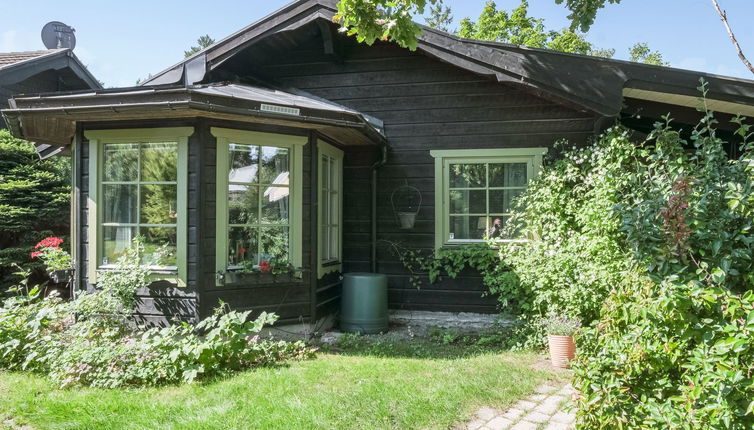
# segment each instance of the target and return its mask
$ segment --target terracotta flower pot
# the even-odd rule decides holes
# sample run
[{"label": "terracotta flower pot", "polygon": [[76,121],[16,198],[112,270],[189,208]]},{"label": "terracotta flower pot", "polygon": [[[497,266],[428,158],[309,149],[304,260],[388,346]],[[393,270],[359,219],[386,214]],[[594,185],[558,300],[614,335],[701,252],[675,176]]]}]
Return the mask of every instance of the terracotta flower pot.
[{"label": "terracotta flower pot", "polygon": [[571,367],[569,363],[575,356],[576,347],[572,336],[548,335],[549,348],[552,364],[554,367],[563,368]]}]

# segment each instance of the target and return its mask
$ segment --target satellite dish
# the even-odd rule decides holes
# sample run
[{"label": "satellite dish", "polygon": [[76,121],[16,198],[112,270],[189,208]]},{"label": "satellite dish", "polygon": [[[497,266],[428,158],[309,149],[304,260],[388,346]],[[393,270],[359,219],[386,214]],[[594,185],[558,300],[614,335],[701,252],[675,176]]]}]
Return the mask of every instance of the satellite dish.
[{"label": "satellite dish", "polygon": [[74,49],[76,45],[75,29],[61,22],[53,21],[46,24],[43,28],[41,34],[42,41],[47,49],[54,49],[63,48]]}]

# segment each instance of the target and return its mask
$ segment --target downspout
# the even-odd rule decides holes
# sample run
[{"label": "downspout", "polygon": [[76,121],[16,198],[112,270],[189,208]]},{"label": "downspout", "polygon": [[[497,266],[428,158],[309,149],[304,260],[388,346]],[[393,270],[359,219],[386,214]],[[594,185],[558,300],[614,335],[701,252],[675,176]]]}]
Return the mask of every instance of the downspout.
[{"label": "downspout", "polygon": [[371,167],[371,189],[372,193],[371,208],[371,273],[377,273],[377,189],[378,169],[384,165],[387,161],[387,145],[383,140],[380,144],[380,153],[379,158]]}]

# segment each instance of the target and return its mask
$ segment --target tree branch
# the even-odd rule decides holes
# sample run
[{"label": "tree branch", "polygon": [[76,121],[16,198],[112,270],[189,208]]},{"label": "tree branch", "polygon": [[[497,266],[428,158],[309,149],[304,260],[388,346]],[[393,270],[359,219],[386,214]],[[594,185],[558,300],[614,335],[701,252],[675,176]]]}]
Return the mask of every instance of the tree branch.
[{"label": "tree branch", "polygon": [[754,67],[751,63],[745,56],[728,22],[726,12],[721,10],[717,1],[718,0],[711,0],[721,20],[726,28],[732,42],[737,51],[739,57],[746,67],[754,74]]}]

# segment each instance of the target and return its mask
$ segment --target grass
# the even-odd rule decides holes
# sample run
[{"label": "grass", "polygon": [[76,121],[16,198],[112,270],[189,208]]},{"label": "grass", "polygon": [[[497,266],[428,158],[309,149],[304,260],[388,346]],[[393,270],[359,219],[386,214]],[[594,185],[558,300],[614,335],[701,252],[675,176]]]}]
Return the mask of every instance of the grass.
[{"label": "grass", "polygon": [[158,388],[123,390],[81,389],[61,390],[44,378],[23,373],[0,373],[0,423],[12,417],[17,426],[27,425],[36,429],[392,429],[446,429],[466,419],[481,405],[504,408],[533,391],[534,387],[546,379],[559,377],[552,371],[532,367],[539,360],[534,354],[505,352],[492,348],[423,339],[404,340],[381,337],[356,338],[348,336],[335,348],[323,352],[314,360],[241,373],[231,378],[191,385]]}]

